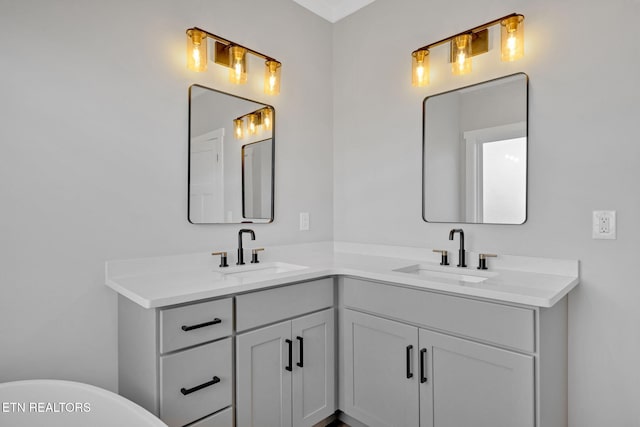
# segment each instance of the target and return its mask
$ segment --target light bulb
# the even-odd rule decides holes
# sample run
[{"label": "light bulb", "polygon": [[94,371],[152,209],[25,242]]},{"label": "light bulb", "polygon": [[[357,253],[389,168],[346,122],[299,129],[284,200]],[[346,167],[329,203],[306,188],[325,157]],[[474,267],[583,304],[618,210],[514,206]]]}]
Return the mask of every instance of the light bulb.
[{"label": "light bulb", "polygon": [[199,46],[194,46],[192,57],[193,57],[194,64],[195,68],[199,68],[201,67],[200,54],[200,50]]},{"label": "light bulb", "polygon": [[466,56],[464,52],[459,52],[457,60],[458,67],[459,71],[463,72],[465,60],[465,56]]}]

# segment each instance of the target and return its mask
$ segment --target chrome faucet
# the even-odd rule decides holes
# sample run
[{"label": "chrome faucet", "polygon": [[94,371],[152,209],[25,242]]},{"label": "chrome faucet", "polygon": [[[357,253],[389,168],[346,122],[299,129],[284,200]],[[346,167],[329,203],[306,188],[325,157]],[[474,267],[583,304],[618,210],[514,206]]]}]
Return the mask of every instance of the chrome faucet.
[{"label": "chrome faucet", "polygon": [[460,235],[460,244],[458,262],[457,266],[460,267],[467,267],[465,263],[465,258],[464,237],[464,233],[462,229],[451,229],[449,235],[449,240],[453,240],[454,238],[455,233],[459,233]]},{"label": "chrome faucet", "polygon": [[255,234],[253,230],[249,229],[240,229],[238,235],[238,252],[237,261],[236,265],[243,265],[245,264],[244,259],[244,252],[243,248],[242,235],[245,233],[249,233],[251,236],[251,240],[255,240]]}]

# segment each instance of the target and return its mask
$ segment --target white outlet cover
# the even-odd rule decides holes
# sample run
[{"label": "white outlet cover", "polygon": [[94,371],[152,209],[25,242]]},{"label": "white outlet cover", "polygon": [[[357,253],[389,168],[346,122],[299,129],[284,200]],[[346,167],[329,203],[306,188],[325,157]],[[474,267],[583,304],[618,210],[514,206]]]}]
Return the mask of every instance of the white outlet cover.
[{"label": "white outlet cover", "polygon": [[[616,239],[616,211],[609,211],[602,210],[598,211],[593,211],[592,218],[592,239]],[[600,226],[599,228],[600,221],[602,217],[607,217],[609,220],[609,232],[600,232]]]}]

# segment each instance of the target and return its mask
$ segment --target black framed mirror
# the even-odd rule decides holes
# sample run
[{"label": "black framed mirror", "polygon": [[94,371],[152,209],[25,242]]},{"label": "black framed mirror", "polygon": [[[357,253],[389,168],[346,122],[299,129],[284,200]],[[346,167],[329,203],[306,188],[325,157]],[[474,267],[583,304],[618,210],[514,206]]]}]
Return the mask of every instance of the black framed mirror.
[{"label": "black framed mirror", "polygon": [[428,222],[504,224],[521,224],[526,221],[527,207],[528,98],[528,76],[522,72],[512,75],[427,97],[423,103],[423,219]]},{"label": "black framed mirror", "polygon": [[274,220],[274,193],[275,111],[272,106],[198,85],[192,85],[189,89],[189,130],[188,221],[194,224],[229,223],[268,223]]}]

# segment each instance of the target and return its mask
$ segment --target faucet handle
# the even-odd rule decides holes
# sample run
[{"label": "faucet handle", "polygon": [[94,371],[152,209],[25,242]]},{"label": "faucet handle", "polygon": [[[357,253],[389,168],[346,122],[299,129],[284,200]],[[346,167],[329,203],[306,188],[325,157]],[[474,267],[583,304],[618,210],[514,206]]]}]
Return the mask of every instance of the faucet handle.
[{"label": "faucet handle", "polygon": [[225,251],[221,251],[219,252],[214,252],[210,255],[215,256],[219,255],[221,256],[220,261],[221,261],[219,267],[228,267],[227,258],[227,252]]},{"label": "faucet handle", "polygon": [[263,251],[264,251],[264,248],[256,248],[252,249],[252,258],[251,263],[259,263],[258,256],[258,252]]},{"label": "faucet handle", "polygon": [[486,263],[486,258],[491,257],[497,257],[497,255],[495,254],[490,254],[480,253],[479,256],[479,264],[477,268],[477,269],[482,270],[486,270],[488,269]]},{"label": "faucet handle", "polygon": [[446,250],[434,249],[433,252],[436,253],[440,253],[441,255],[441,260],[440,265],[447,266],[445,265],[449,265],[448,258],[448,251]]}]

